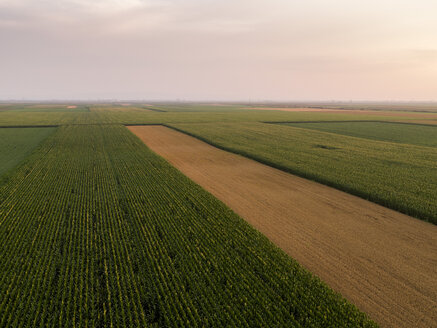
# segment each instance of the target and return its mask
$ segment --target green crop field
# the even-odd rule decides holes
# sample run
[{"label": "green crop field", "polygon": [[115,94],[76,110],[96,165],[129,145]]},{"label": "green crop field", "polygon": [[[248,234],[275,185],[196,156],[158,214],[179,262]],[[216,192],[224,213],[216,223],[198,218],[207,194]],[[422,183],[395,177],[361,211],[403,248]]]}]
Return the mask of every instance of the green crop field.
[{"label": "green crop field", "polygon": [[[332,102],[328,103],[319,102],[315,103],[303,103],[303,105],[310,106],[315,108],[334,109],[358,110],[356,109],[363,110],[388,111],[397,111],[420,112],[424,112],[437,113],[437,104],[434,102],[415,102],[411,103],[405,102],[396,103],[378,102],[355,102],[351,103],[347,102]],[[294,104],[297,106],[302,106],[302,102],[301,104]]]},{"label": "green crop field", "polygon": [[154,105],[152,104],[144,107],[144,108],[164,112],[230,112],[238,110],[240,111],[249,110],[242,105],[220,104],[187,104],[158,104]]},{"label": "green crop field", "polygon": [[[413,119],[400,112],[399,116],[391,117],[384,116],[377,112],[365,116],[345,113],[334,114],[319,112],[294,112],[232,109],[228,106],[227,109],[201,111],[200,109],[189,111],[171,111],[168,105],[157,105],[152,108],[163,110],[166,112],[147,110],[146,105],[142,108],[135,106],[123,108],[116,106],[109,105],[105,106],[95,104],[87,106],[91,111],[78,112],[68,111],[24,111],[8,110],[0,111],[0,126],[17,126],[83,124],[152,124],[175,123],[196,123],[219,122],[290,122],[313,121],[343,121],[370,120],[387,121],[396,119],[406,121]],[[218,105],[213,108],[223,108]]]},{"label": "green crop field", "polygon": [[294,127],[310,129],[327,132],[368,139],[416,145],[422,146],[437,147],[437,126],[430,126],[414,124],[391,123],[381,122],[325,122],[321,123],[285,123],[285,125],[295,126]]},{"label": "green crop field", "polygon": [[23,161],[44,139],[54,132],[55,128],[0,128],[0,177]]},{"label": "green crop field", "polygon": [[[414,119],[402,111],[386,117],[380,111],[369,114],[306,112],[286,112],[248,109],[242,105],[172,104],[81,104],[75,112],[58,105],[0,105],[0,194],[0,327],[30,327],[41,326],[64,327],[194,327],[223,326],[244,327],[372,327],[376,325],[352,305],[303,268],[220,202],[151,151],[123,125],[136,124],[164,124],[195,136],[212,144],[270,165],[323,183],[437,224],[437,160],[436,127],[405,123]],[[392,120],[404,123],[386,123]]]},{"label": "green crop field", "polygon": [[[176,124],[172,126],[202,139],[214,145],[246,156],[289,172],[309,178],[376,202],[399,211],[424,219],[437,224],[437,148],[370,140],[277,124],[253,123],[209,123],[207,124]],[[399,125],[401,129],[405,125]],[[325,126],[333,123],[326,123]]]},{"label": "green crop field", "polygon": [[0,327],[34,327],[38,326],[73,327],[87,326],[98,327],[197,326],[274,327],[282,326],[303,327],[370,327],[375,325],[353,306],[334,293],[223,205],[152,152],[123,126],[116,125],[60,126],[0,188]]},{"label": "green crop field", "polygon": [[[61,105],[57,104],[51,105],[46,105],[24,104],[10,104],[8,105],[3,105],[3,110],[11,111],[16,112],[34,112],[32,113],[41,112],[89,112],[89,106],[85,105]],[[1,110],[2,105],[0,109]]]}]

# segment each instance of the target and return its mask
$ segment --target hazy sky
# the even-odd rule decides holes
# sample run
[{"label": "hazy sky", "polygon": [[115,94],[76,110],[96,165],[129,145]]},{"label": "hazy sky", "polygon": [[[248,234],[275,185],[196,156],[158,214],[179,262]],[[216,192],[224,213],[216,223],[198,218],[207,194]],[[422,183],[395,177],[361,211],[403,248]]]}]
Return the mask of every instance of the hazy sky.
[{"label": "hazy sky", "polygon": [[266,100],[437,100],[437,0],[207,0],[0,0],[0,99],[104,99]]}]

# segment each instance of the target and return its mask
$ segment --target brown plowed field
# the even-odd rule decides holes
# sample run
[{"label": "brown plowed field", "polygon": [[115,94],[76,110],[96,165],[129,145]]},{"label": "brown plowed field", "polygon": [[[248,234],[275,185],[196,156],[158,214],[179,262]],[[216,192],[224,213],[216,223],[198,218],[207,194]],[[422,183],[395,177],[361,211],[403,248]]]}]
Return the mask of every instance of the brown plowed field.
[{"label": "brown plowed field", "polygon": [[143,140],[148,147],[166,159],[183,173],[226,204],[248,222],[300,263],[368,314],[383,327],[436,327],[437,319],[437,226],[415,219],[348,194],[283,172],[243,157],[218,149],[192,137],[162,126],[137,126],[128,128]]}]

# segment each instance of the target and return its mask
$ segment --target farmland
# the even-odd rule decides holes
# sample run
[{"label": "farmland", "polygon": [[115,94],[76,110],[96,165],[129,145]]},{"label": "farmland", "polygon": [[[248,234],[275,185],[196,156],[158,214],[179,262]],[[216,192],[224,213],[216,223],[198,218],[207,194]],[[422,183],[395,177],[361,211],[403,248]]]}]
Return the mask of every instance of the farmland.
[{"label": "farmland", "polygon": [[370,140],[342,135],[276,124],[250,123],[215,123],[213,124],[177,124],[173,126],[221,148],[235,152],[292,173],[329,185],[410,215],[437,223],[437,188],[437,148]]},{"label": "farmland", "polygon": [[26,158],[44,139],[54,132],[54,128],[11,128],[7,129],[0,129],[0,177],[12,169]]},{"label": "farmland", "polygon": [[[378,322],[387,327],[410,327],[415,325],[419,316],[425,326],[431,325],[437,318],[429,309],[437,305],[433,300],[437,297],[437,268],[431,265],[437,251],[437,227],[345,193],[289,174],[238,155],[221,150],[180,132],[161,126],[135,126],[128,128],[140,137],[150,149],[162,156],[188,177],[210,192],[299,262],[344,296],[362,309]],[[370,302],[368,295],[372,295]]]},{"label": "farmland", "polygon": [[437,147],[437,128],[434,126],[428,126],[412,124],[391,123],[381,122],[324,122],[320,123],[284,123],[287,125],[302,128],[334,133],[338,134],[374,140],[409,144],[422,146]]},{"label": "farmland", "polygon": [[299,108],[304,107],[309,109],[324,110],[367,110],[385,112],[395,112],[424,113],[437,113],[437,104],[434,102],[401,102],[397,103],[377,102],[304,102],[295,102],[293,103],[285,103],[263,104],[255,104],[254,106],[262,108],[263,107],[290,108]]},{"label": "farmland", "polygon": [[[353,208],[347,196],[338,196],[344,203],[327,207],[331,220],[320,220],[325,214],[315,215],[321,193],[305,189],[306,182],[297,183],[302,189],[288,211],[274,202],[264,202],[272,213],[289,214],[284,229],[266,231],[256,224],[266,225],[265,219],[254,220],[242,213],[235,214],[226,199],[218,200],[153,152],[124,126],[164,124],[222,148],[280,169],[288,177],[290,172],[348,192],[435,224],[436,220],[437,151],[434,140],[435,127],[403,124],[417,120],[433,122],[433,118],[417,112],[377,111],[357,115],[351,112],[292,112],[254,109],[247,105],[114,103],[110,104],[24,104],[2,105],[0,113],[0,164],[10,158],[14,159],[5,170],[7,178],[0,181],[0,326],[43,326],[102,327],[157,326],[374,327],[364,310],[383,327],[401,310],[406,324],[420,320],[425,328],[433,317],[408,310],[413,298],[408,298],[408,292],[415,293],[434,281],[431,274],[435,260],[423,240],[433,240],[435,226],[398,213],[392,216],[377,208],[368,216]],[[351,244],[334,237],[353,230],[352,221],[358,227],[365,224],[374,243],[394,242],[374,259],[371,252],[355,255],[345,271],[341,266],[330,271],[325,269],[337,262],[327,255],[330,251],[340,258],[353,254]],[[422,277],[400,289],[401,298],[386,291],[401,278],[390,280],[390,268],[382,275],[382,267],[390,267],[393,259],[405,274]],[[359,272],[385,286],[376,292],[361,292],[350,281]],[[316,220],[312,226],[292,233],[288,227],[312,216]],[[397,245],[402,245],[402,259],[388,255]],[[400,304],[396,310],[388,310],[384,298]],[[432,299],[436,289],[430,285],[424,293]],[[418,224],[425,225],[426,235],[412,227]],[[310,249],[304,250],[310,235],[314,237]],[[342,244],[326,247],[328,241],[334,239]],[[252,207],[241,192],[242,204]],[[303,243],[291,246],[290,237]],[[285,191],[279,199],[290,202]],[[421,250],[432,258],[416,256]],[[408,256],[415,259],[402,266]],[[380,308],[380,316],[375,316],[374,308]],[[333,292],[330,286],[347,298]],[[372,249],[361,246],[357,250]]]},{"label": "farmland", "polygon": [[3,106],[3,110],[7,111],[20,112],[34,113],[43,112],[88,112],[90,108],[86,105],[76,105],[54,104],[50,105],[44,104],[45,105],[37,104],[10,104],[6,105],[0,106],[0,111]]},{"label": "farmland", "polygon": [[370,120],[387,121],[396,120],[407,121],[419,119],[409,117],[407,113],[401,113],[395,116],[385,116],[380,112],[375,112],[364,116],[351,113],[345,113],[341,112],[336,114],[321,112],[295,112],[252,110],[227,110],[187,111],[171,111],[172,108],[164,105],[155,107],[166,111],[159,111],[146,110],[147,107],[134,106],[121,108],[118,105],[110,106],[95,105],[89,105],[89,112],[74,112],[61,110],[48,112],[42,111],[13,111],[9,110],[0,112],[0,126],[20,126],[78,124],[154,124],[181,123],[236,122],[281,122],[324,121],[341,121]]},{"label": "farmland", "polygon": [[339,326],[368,327],[375,326],[365,316],[306,271],[222,204],[145,147],[140,141],[122,126],[64,126],[59,128],[0,189],[0,273],[0,326],[92,326],[96,327],[147,326],[254,326]]}]

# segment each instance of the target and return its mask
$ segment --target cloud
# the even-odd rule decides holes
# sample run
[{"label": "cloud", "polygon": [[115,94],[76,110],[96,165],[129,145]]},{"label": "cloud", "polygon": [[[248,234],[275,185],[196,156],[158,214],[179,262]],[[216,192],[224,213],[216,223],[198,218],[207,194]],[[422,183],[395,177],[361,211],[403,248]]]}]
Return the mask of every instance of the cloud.
[{"label": "cloud", "polygon": [[[434,2],[423,0],[420,5],[406,0],[371,0],[365,3],[357,0],[310,0],[303,2],[284,0],[86,0],[0,0],[0,69],[3,77],[0,81],[0,97],[78,97],[89,96],[114,98],[119,97],[206,98],[274,98],[350,98],[352,94],[361,99],[381,96],[381,86],[374,82],[378,80],[403,86],[399,96],[415,97],[408,94],[408,86],[418,95],[435,93],[433,85],[437,85],[435,56],[431,46],[436,39],[437,23],[433,17],[437,6]],[[421,93],[412,87],[419,82],[423,85]],[[394,93],[387,98],[397,98]]]}]

